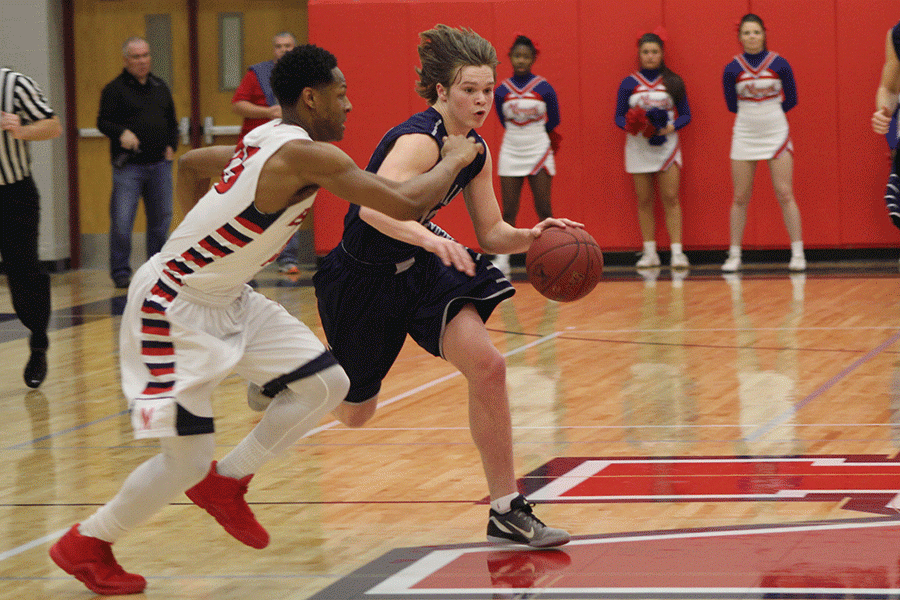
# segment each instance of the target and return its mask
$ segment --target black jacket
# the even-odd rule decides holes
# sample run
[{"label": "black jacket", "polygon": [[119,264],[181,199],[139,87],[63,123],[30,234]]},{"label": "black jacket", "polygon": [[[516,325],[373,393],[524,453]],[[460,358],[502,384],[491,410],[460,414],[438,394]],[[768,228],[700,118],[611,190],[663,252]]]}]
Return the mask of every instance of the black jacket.
[{"label": "black jacket", "polygon": [[144,164],[158,162],[164,159],[166,147],[178,148],[178,125],[171,93],[165,82],[151,73],[145,84],[141,84],[135,77],[123,69],[122,73],[105,86],[102,92],[97,124],[98,129],[110,139],[111,160],[116,163],[116,158],[124,152],[119,141],[122,132],[127,129],[133,132],[140,141],[139,153],[129,158],[129,162]]}]

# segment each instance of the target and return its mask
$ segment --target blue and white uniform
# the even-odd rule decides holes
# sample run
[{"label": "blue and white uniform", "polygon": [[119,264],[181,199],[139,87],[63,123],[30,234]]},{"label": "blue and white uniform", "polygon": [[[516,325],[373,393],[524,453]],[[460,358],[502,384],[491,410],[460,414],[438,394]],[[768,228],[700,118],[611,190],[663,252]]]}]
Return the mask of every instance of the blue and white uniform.
[{"label": "blue and white uniform", "polygon": [[682,167],[682,154],[677,131],[689,123],[691,116],[686,94],[676,103],[665,87],[659,69],[642,69],[625,78],[620,85],[617,96],[617,103],[615,121],[620,128],[625,129],[627,111],[634,107],[639,107],[647,111],[653,108],[659,108],[669,113],[669,122],[673,124],[676,130],[666,136],[665,142],[659,145],[651,145],[641,132],[636,135],[627,134],[625,146],[625,169],[627,173],[654,173],[667,170],[672,164]]},{"label": "blue and white uniform", "polygon": [[337,363],[315,335],[279,304],[258,293],[247,284],[261,268],[273,260],[309,212],[316,194],[273,215],[260,213],[253,203],[260,174],[267,160],[285,144],[293,140],[310,140],[304,129],[274,120],[246,134],[220,179],[191,210],[160,251],[139,269],[130,285],[120,331],[120,358],[123,390],[130,403],[136,438],[213,433],[212,390],[233,371],[259,386],[297,369],[310,376]]},{"label": "blue and white uniform", "polygon": [[[900,151],[896,151],[894,155],[892,169],[887,186],[886,185],[885,198],[886,206],[890,217],[895,226],[900,227]],[[900,21],[891,29],[891,38],[896,56],[900,61]],[[893,124],[896,128],[896,123],[897,111],[895,111],[895,119]],[[894,149],[897,145],[897,137],[894,137]],[[897,132],[895,127],[895,135],[900,132]]]},{"label": "blue and white uniform", "polygon": [[797,103],[796,87],[791,67],[784,58],[773,52],[764,51],[757,54],[744,53],[736,56],[725,68],[723,76],[723,85],[726,104],[730,112],[735,113],[730,159],[752,161],[776,158],[786,152],[794,152],[786,115]]},{"label": "blue and white uniform", "polygon": [[495,89],[494,100],[497,114],[505,130],[497,162],[498,176],[522,177],[534,175],[544,168],[551,175],[555,175],[555,160],[548,133],[559,125],[560,119],[556,93],[547,80],[540,76],[529,74],[521,77],[514,76],[505,80]]},{"label": "blue and white uniform", "polygon": [[[443,356],[442,344],[445,327],[467,303],[473,303],[485,322],[499,302],[515,294],[515,290],[505,277],[482,255],[469,251],[476,264],[476,274],[472,277],[444,264],[435,254],[385,235],[361,219],[358,206],[352,205],[346,216],[342,242],[326,256],[313,278],[322,325],[331,350],[350,378],[351,386],[347,402],[362,402],[378,394],[383,379],[396,359],[408,334],[424,349],[435,356]],[[398,137],[409,134],[430,135],[440,149],[447,134],[441,115],[432,107],[387,132],[371,157],[367,170],[376,173]],[[431,221],[439,209],[445,206],[479,174],[485,163],[485,154],[480,154],[473,162],[462,170],[442,200],[420,222],[435,234],[450,238],[448,234]],[[468,135],[484,145],[483,140],[471,130]]]}]

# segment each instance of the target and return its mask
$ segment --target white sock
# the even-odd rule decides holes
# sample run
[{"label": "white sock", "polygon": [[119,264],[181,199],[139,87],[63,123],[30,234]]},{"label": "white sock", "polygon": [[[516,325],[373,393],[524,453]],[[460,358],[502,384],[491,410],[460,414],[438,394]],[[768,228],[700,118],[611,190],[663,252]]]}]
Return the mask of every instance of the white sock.
[{"label": "white sock", "polygon": [[678,243],[673,243],[670,245],[671,253],[673,256],[682,254],[683,253],[682,244]]},{"label": "white sock", "polygon": [[644,241],[643,244],[643,250],[645,254],[651,255],[657,253],[656,242],[654,241]]},{"label": "white sock", "polygon": [[729,258],[733,257],[740,258],[741,258],[741,248],[742,247],[733,245],[729,247]]},{"label": "white sock", "polygon": [[216,471],[221,475],[239,480],[249,474],[255,474],[264,463],[273,458],[273,454],[260,444],[252,430],[240,443],[221,460],[217,462]]},{"label": "white sock", "polygon": [[495,511],[502,514],[508,512],[511,508],[511,504],[512,500],[521,495],[517,492],[491,501],[491,508]]},{"label": "white sock", "polygon": [[791,242],[791,249],[793,257],[804,257],[804,249],[802,241]]}]

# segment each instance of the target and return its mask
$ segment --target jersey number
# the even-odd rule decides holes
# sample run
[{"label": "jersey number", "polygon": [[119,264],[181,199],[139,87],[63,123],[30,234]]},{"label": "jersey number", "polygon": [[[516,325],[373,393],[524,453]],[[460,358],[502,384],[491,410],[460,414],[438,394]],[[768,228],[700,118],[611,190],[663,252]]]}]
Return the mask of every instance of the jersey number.
[{"label": "jersey number", "polygon": [[234,184],[241,173],[244,169],[244,162],[254,155],[260,149],[259,147],[245,146],[242,140],[236,148],[232,159],[223,171],[219,182],[215,184],[214,188],[219,194],[223,194],[229,190]]}]

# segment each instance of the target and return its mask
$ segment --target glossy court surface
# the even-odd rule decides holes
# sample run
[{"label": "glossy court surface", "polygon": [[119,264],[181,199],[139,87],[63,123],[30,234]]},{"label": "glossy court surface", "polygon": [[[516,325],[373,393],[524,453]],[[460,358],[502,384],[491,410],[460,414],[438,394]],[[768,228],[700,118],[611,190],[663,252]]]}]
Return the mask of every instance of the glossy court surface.
[{"label": "glossy court surface", "polygon": [[[507,362],[518,476],[542,520],[572,532],[572,543],[547,552],[485,544],[486,486],[468,428],[465,381],[451,366],[408,343],[386,382],[377,416],[363,429],[348,429],[329,419],[284,456],[266,465],[252,481],[247,500],[273,539],[264,551],[244,547],[184,497],[113,547],[122,566],[147,578],[146,598],[201,600],[273,599],[716,598],[900,598],[900,521],[893,507],[900,489],[900,277],[897,262],[812,264],[807,274],[789,275],[782,265],[759,265],[726,280],[714,264],[679,275],[613,267],[589,297],[569,305],[545,301],[523,280],[487,324]],[[27,335],[12,314],[4,278],[0,282],[0,418],[3,422],[0,461],[0,600],[96,597],[53,565],[46,552],[57,536],[109,499],[132,468],[157,452],[152,440],[134,441],[118,378],[117,333],[123,295],[100,271],[54,274],[49,378],[36,392],[24,387]],[[233,376],[216,393],[217,456],[222,456],[254,425],[257,416],[246,406],[244,382]],[[284,304],[320,334],[308,272],[292,278],[267,271],[258,277],[259,291]]]}]

